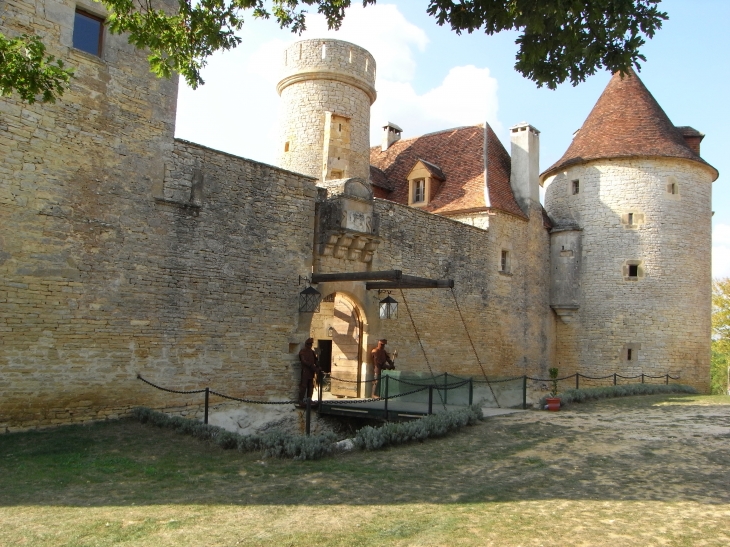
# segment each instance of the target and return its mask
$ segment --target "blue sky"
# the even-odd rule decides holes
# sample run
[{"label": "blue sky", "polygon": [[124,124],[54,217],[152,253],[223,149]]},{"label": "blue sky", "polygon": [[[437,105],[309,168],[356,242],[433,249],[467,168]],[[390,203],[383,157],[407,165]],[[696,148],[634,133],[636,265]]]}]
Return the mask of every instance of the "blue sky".
[{"label": "blue sky", "polygon": [[[404,129],[404,138],[456,126],[489,122],[507,146],[509,127],[525,120],[541,130],[541,170],[556,161],[569,146],[573,132],[580,127],[611,77],[607,72],[600,72],[575,88],[565,83],[556,90],[540,89],[513,70],[517,33],[504,33],[490,37],[480,33],[457,35],[447,28],[440,27],[424,12],[428,2],[411,0],[350,8],[340,32],[327,31],[323,20],[317,15],[310,16],[304,39],[328,36],[353,42],[368,49],[376,58],[378,99],[372,108],[372,143],[378,144],[381,124],[388,119]],[[675,125],[689,125],[707,134],[702,144],[702,156],[721,172],[713,187],[713,276],[730,276],[730,192],[725,181],[730,174],[730,109],[726,98],[730,92],[730,34],[726,28],[730,18],[730,0],[664,0],[659,6],[669,14],[669,19],[642,51],[647,58],[639,75]],[[207,84],[194,92],[181,85],[176,136],[238,155],[272,164],[276,162],[276,133],[279,102],[275,88],[283,47],[299,38],[278,28],[274,22],[248,19],[242,33],[243,43],[236,50],[214,56],[203,74]]]}]

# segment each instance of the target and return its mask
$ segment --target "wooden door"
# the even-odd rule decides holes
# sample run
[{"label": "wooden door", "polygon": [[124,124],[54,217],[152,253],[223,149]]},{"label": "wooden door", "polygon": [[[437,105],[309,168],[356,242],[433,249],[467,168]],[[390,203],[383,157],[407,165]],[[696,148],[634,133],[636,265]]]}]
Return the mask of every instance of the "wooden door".
[{"label": "wooden door", "polygon": [[362,324],[358,310],[349,299],[340,295],[335,295],[334,316],[332,322],[333,333],[332,342],[332,367],[331,372],[332,376],[331,389],[332,394],[336,396],[357,397],[359,390],[361,351],[361,342]]}]

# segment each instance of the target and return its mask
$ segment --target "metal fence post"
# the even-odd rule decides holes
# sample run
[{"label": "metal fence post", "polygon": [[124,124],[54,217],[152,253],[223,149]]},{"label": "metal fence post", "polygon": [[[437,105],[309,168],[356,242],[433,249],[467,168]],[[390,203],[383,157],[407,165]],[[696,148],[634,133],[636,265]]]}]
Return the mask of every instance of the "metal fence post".
[{"label": "metal fence post", "polygon": [[205,393],[204,414],[204,424],[208,424],[209,404],[209,387],[205,387]]},{"label": "metal fence post", "polygon": [[527,376],[523,374],[523,400],[522,402],[523,406],[523,410],[527,410],[527,399],[526,395],[527,381]]},{"label": "metal fence post", "polygon": [[576,389],[579,389],[579,378],[580,374],[578,373],[576,373],[576,377],[575,386]]},{"label": "metal fence post", "polygon": [[307,398],[306,399],[306,410],[305,431],[307,436],[311,435],[310,434],[311,418],[311,402],[312,402],[310,397],[309,397]]},{"label": "metal fence post", "polygon": [[469,394],[468,401],[470,407],[473,403],[473,378],[469,377]]},{"label": "metal fence post", "polygon": [[385,418],[387,422],[388,420],[388,397],[389,375],[385,373],[384,377],[385,383],[385,391],[384,404]]},{"label": "metal fence post", "polygon": [[617,373],[614,373],[613,376],[613,384],[614,386],[617,385]]},{"label": "metal fence post", "polygon": [[433,412],[433,385],[429,385],[428,404],[428,413],[430,416]]},{"label": "metal fence post", "polygon": [[641,382],[643,385],[644,381],[644,373],[642,373],[641,376]]},{"label": "metal fence post", "polygon": [[447,404],[447,399],[448,389],[447,391],[448,385],[448,379],[447,381],[448,374],[446,371],[444,374],[444,392],[443,401],[444,405]]},{"label": "metal fence post", "polygon": [[669,381],[669,374],[666,374],[666,379],[665,384],[668,385]]}]

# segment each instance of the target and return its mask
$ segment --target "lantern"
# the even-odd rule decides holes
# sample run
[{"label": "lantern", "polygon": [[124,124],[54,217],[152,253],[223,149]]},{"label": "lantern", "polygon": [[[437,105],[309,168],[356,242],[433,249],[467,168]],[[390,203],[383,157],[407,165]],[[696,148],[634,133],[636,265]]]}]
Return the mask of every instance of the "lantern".
[{"label": "lantern", "polygon": [[379,314],[381,319],[396,319],[397,317],[398,302],[389,295],[379,302]]},{"label": "lantern", "polygon": [[299,313],[318,313],[320,309],[321,293],[312,287],[310,286],[299,293]]}]

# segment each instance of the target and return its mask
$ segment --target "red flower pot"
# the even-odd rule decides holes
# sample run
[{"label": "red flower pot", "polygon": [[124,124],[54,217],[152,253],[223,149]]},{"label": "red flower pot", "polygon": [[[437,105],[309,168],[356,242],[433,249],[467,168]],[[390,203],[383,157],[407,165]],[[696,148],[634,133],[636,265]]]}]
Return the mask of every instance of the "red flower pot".
[{"label": "red flower pot", "polygon": [[561,403],[561,399],[557,397],[547,397],[546,400],[547,409],[550,411],[559,411],[560,409]]}]

